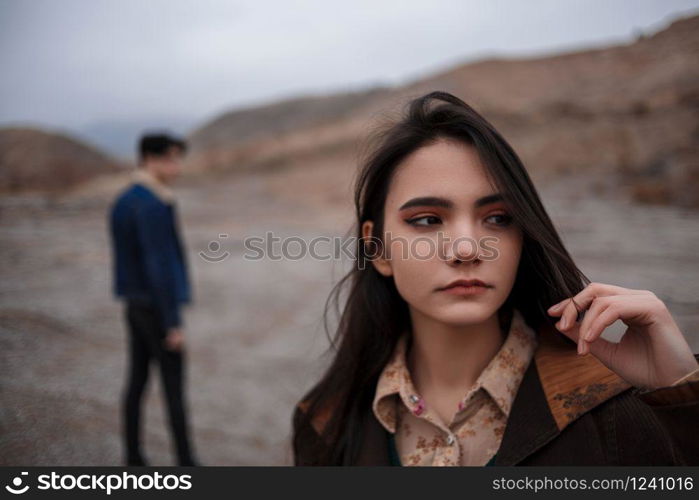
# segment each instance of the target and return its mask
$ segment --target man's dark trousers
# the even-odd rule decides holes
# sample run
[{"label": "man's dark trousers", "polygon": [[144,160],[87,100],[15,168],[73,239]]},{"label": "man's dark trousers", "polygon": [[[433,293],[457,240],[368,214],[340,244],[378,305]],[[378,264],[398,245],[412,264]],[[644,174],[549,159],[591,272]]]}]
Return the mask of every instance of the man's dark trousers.
[{"label": "man's dark trousers", "polygon": [[125,427],[127,463],[136,465],[144,463],[141,453],[141,407],[142,397],[148,378],[151,362],[156,361],[161,373],[161,379],[167,402],[168,413],[179,465],[192,465],[192,461],[183,395],[185,355],[183,351],[174,351],[166,348],[163,343],[167,332],[158,311],[153,305],[143,301],[127,300],[125,312],[129,333],[130,354],[128,384],[124,394]]}]

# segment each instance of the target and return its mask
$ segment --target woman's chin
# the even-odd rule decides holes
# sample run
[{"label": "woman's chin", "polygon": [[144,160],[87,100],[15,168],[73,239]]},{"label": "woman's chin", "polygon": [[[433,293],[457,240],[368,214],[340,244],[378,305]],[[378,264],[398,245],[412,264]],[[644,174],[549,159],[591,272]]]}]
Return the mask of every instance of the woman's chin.
[{"label": "woman's chin", "polygon": [[466,303],[454,304],[440,308],[432,317],[443,323],[454,326],[462,326],[480,323],[484,322],[497,312],[497,308],[488,304]]}]

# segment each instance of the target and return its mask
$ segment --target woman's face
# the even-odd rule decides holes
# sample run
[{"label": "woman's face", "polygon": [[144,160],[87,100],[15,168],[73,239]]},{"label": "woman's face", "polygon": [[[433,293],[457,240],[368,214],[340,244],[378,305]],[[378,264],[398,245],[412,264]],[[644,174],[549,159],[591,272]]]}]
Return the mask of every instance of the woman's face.
[{"label": "woman's face", "polygon": [[[386,246],[386,259],[375,259],[371,262],[382,275],[393,276],[398,291],[415,314],[421,314],[447,324],[462,325],[483,322],[497,312],[508,296],[513,286],[521,254],[522,232],[514,225],[503,201],[496,198],[497,192],[486,176],[486,172],[474,147],[454,140],[443,139],[415,151],[398,166],[391,183],[385,204],[383,241]],[[488,287],[444,289],[458,279],[483,281]],[[365,239],[371,235],[372,221],[365,223],[362,229]]]}]

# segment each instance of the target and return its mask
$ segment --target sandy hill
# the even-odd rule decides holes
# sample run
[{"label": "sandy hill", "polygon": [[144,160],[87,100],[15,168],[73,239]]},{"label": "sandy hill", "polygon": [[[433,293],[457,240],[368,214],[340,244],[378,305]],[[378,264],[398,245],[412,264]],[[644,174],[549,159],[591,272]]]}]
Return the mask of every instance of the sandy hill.
[{"label": "sandy hill", "polygon": [[52,133],[29,128],[2,128],[0,132],[0,192],[38,191],[45,192],[57,192],[89,180],[106,173],[113,173],[120,170],[117,162],[98,150],[75,139],[59,133]]},{"label": "sandy hill", "polygon": [[[628,44],[525,59],[493,58],[460,65],[402,86],[304,97],[222,113],[190,134],[189,172],[195,173],[270,170],[296,165],[324,164],[339,171],[354,171],[365,140],[375,128],[396,116],[408,99],[435,89],[450,91],[473,105],[498,127],[522,158],[535,179],[555,178],[563,174],[587,175],[600,188],[622,191],[639,200],[699,208],[699,15],[678,20],[652,36],[643,36]],[[77,185],[108,172],[118,171],[117,162],[94,148],[64,135],[33,129],[0,129],[0,192],[33,191],[54,191]],[[337,175],[327,172],[317,184],[304,184],[307,192],[330,190]]]},{"label": "sandy hill", "polygon": [[401,87],[293,100],[221,115],[191,134],[195,170],[231,170],[277,166],[342,154],[347,157],[348,168],[367,133],[399,109],[406,99],[436,89],[451,91],[473,105],[504,133],[535,177],[582,172],[598,177],[602,183],[629,189],[635,199],[699,207],[699,168],[697,161],[699,117],[699,16],[677,20],[665,29],[625,45],[526,59],[493,58],[462,65]]}]

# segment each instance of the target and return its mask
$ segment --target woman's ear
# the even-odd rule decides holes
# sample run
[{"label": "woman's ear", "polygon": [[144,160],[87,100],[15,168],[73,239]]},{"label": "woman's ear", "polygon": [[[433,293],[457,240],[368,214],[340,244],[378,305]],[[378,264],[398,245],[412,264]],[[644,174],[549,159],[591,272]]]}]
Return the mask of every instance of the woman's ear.
[{"label": "woman's ear", "polygon": [[392,270],[390,261],[384,258],[384,253],[382,248],[383,244],[374,237],[372,236],[373,230],[373,221],[365,221],[362,225],[362,237],[365,248],[365,254],[377,271],[382,275],[387,277],[392,275]]}]

